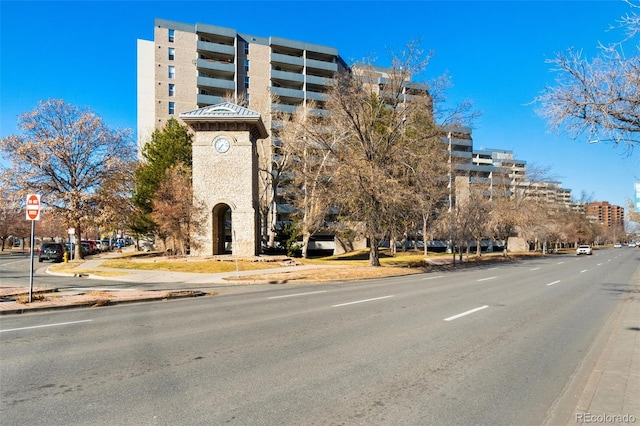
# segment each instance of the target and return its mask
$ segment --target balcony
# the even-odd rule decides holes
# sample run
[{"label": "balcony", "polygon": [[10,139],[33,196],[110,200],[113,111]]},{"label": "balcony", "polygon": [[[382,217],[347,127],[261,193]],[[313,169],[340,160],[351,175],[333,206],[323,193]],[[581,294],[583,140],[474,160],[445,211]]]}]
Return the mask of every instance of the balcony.
[{"label": "balcony", "polygon": [[231,57],[235,57],[235,48],[236,47],[217,43],[215,43],[198,40],[197,45],[197,51],[209,52],[227,55]]},{"label": "balcony", "polygon": [[289,72],[287,71],[271,70],[271,80],[277,80],[290,81],[302,83],[304,82],[304,76],[300,73]]},{"label": "balcony", "polygon": [[214,78],[199,76],[197,79],[197,85],[203,87],[209,87],[217,89],[221,89],[235,91],[235,83],[233,80],[229,80]]},{"label": "balcony", "polygon": [[213,60],[201,59],[197,59],[196,65],[198,69],[202,69],[220,72],[227,75],[232,76],[235,74],[235,64],[232,62],[226,62]]},{"label": "balcony", "polygon": [[210,95],[198,94],[197,97],[197,101],[198,107],[201,107],[210,105],[214,105],[225,102],[225,98],[223,97]]},{"label": "balcony", "polygon": [[271,89],[272,93],[282,98],[304,99],[304,92],[301,90],[287,88],[277,87],[272,87]]},{"label": "balcony", "polygon": [[271,63],[283,63],[281,64],[300,66],[300,67],[304,66],[304,59],[301,57],[287,55],[275,53],[272,53],[271,58]]},{"label": "balcony", "polygon": [[271,107],[272,111],[278,112],[282,112],[291,114],[295,113],[296,109],[297,109],[297,105],[276,104],[272,104]]},{"label": "balcony", "polygon": [[307,59],[306,64],[307,68],[317,69],[322,70],[329,71],[333,73],[337,72],[337,64],[332,62],[327,62],[311,59]]},{"label": "balcony", "polygon": [[307,91],[306,93],[306,97],[308,100],[312,100],[322,102],[326,102],[328,98],[326,94],[318,92]]},{"label": "balcony", "polygon": [[307,84],[311,84],[319,86],[326,87],[332,84],[333,80],[332,78],[322,77],[311,75],[306,75],[306,80]]}]

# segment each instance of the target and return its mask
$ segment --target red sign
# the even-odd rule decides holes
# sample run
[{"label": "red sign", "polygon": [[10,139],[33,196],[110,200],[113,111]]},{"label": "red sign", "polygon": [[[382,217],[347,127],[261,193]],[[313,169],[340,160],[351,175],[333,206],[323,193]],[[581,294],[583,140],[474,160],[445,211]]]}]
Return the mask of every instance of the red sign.
[{"label": "red sign", "polygon": [[26,216],[27,220],[40,220],[40,195],[36,194],[30,194],[27,196],[26,209]]}]

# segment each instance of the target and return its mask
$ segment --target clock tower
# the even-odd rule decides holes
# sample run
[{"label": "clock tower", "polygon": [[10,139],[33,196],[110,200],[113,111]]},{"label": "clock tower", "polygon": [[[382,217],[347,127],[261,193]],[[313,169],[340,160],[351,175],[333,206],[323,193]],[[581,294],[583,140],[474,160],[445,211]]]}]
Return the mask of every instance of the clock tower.
[{"label": "clock tower", "polygon": [[193,201],[196,208],[202,208],[206,215],[204,231],[191,237],[193,243],[191,254],[197,256],[232,254],[242,257],[251,257],[260,253],[260,228],[258,178],[258,156],[256,142],[260,139],[265,139],[268,134],[259,113],[247,109],[231,103],[222,103],[179,114],[181,118],[194,132],[192,160]]}]

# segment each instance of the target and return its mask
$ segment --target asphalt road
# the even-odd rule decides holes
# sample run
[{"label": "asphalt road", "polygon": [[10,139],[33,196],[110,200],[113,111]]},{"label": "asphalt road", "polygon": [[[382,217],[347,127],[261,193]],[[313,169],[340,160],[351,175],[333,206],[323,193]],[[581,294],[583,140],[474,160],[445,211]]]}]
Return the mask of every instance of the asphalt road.
[{"label": "asphalt road", "polygon": [[98,425],[174,425],[178,424],[297,425],[357,424],[362,425],[542,425],[565,390],[574,382],[594,341],[606,328],[627,291],[640,257],[639,249],[597,250],[593,256],[551,256],[521,263],[347,284],[278,286],[271,291],[133,305],[16,316],[0,317],[0,417],[2,424],[57,425],[85,424]]}]

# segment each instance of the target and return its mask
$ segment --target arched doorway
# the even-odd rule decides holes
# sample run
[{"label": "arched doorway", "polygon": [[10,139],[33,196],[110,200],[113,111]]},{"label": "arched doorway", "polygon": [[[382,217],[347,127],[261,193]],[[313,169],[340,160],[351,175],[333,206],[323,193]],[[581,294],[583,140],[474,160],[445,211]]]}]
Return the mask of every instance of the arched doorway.
[{"label": "arched doorway", "polygon": [[213,255],[232,254],[232,211],[229,205],[224,203],[220,203],[215,205],[212,212],[212,227]]}]

